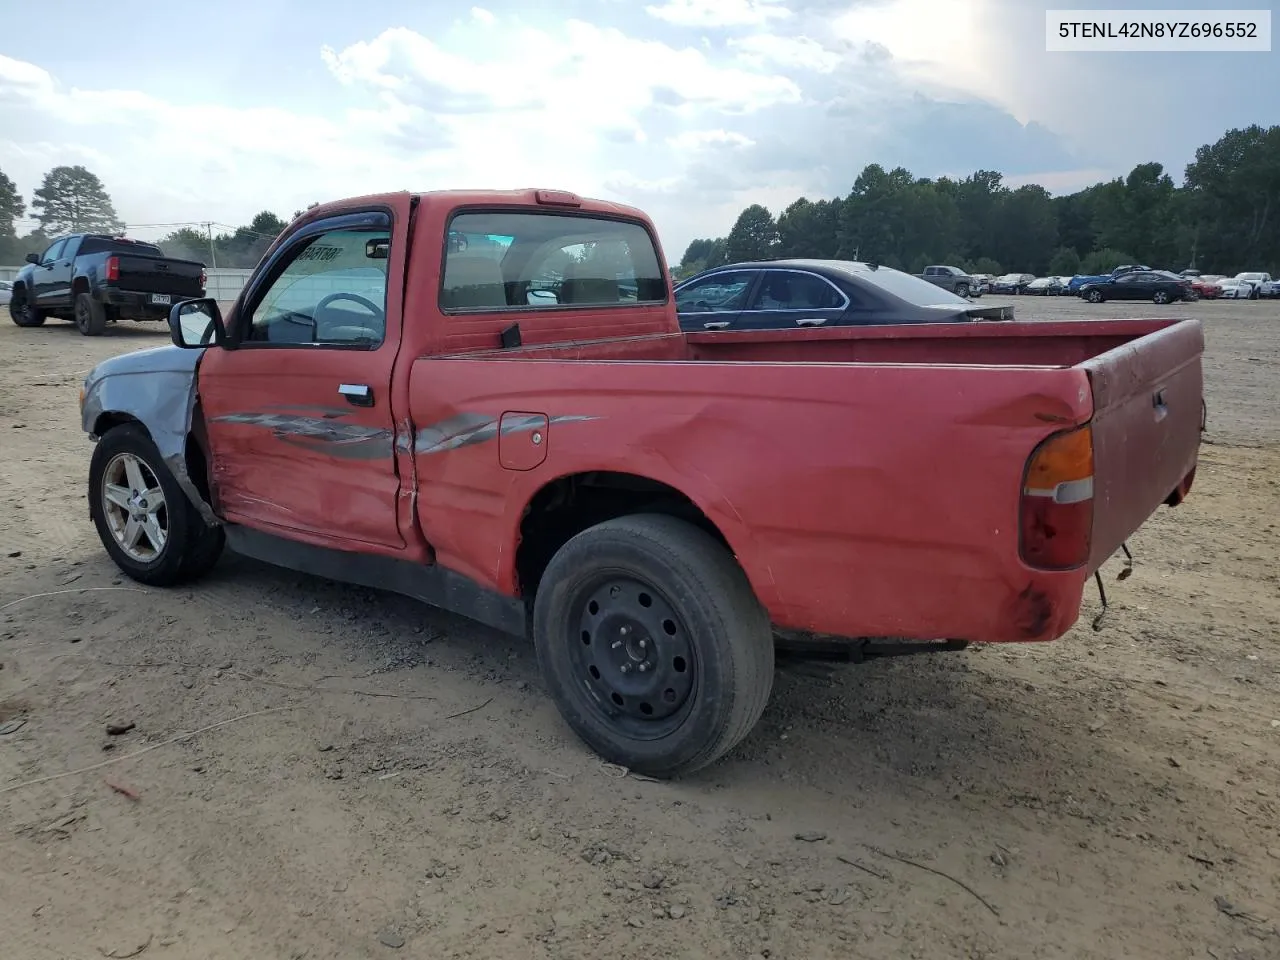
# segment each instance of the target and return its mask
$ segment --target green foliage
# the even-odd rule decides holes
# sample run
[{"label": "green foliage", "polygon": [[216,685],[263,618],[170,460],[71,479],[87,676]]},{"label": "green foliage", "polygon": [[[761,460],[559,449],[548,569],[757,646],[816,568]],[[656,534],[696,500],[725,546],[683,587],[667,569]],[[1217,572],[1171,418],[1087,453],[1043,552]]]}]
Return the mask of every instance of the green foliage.
[{"label": "green foliage", "polygon": [[1079,255],[1073,248],[1063,246],[1055,252],[1050,262],[1048,273],[1053,276],[1074,276],[1080,272],[1081,260]]},{"label": "green foliage", "polygon": [[887,170],[875,163],[863,168],[846,197],[830,199],[798,198],[773,222],[764,208],[755,204],[744,210],[728,239],[693,241],[677,272],[684,275],[725,262],[712,250],[724,250],[732,261],[772,256],[871,260],[915,272],[929,263],[948,263],[982,273],[1022,272],[1063,274],[1105,272],[1123,262],[1135,262],[1177,270],[1190,265],[1209,272],[1233,273],[1248,269],[1280,272],[1280,126],[1227,131],[1216,143],[1201,147],[1185,172],[1185,184],[1179,187],[1159,162],[1139,164],[1127,176],[1054,198],[1040,185],[1006,186],[1000,173],[982,169],[960,180],[917,178],[903,168]]},{"label": "green foliage", "polygon": [[111,200],[99,178],[83,166],[56,166],[46,174],[40,187],[36,189],[31,207],[43,233],[55,236],[64,233],[93,232],[114,233],[122,230],[124,225],[117,215]]},{"label": "green foliage", "polygon": [[769,259],[775,256],[778,247],[779,237],[778,227],[769,211],[759,204],[752,204],[742,211],[726,239],[726,254],[729,262],[737,262]]},{"label": "green foliage", "polygon": [[14,221],[24,216],[26,208],[25,203],[14,182],[0,170],[0,238],[11,239],[15,237],[16,233]]},{"label": "green foliage", "polygon": [[1140,262],[1128,254],[1121,251],[1109,248],[1092,251],[1082,260],[1079,272],[1085,275],[1098,275],[1110,273],[1115,267],[1127,264],[1134,264]]},{"label": "green foliage", "polygon": [[220,232],[211,236],[209,231],[186,227],[173,231],[158,242],[168,255],[188,259],[223,268],[253,268],[273,241],[288,225],[271,211],[262,211],[255,216],[248,226],[239,227],[232,233]]}]

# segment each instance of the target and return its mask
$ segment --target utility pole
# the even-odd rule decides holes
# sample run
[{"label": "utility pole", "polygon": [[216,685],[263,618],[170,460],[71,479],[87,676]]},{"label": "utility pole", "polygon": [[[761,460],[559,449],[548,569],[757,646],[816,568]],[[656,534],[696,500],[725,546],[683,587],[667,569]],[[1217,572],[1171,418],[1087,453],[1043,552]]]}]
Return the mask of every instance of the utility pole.
[{"label": "utility pole", "polygon": [[212,222],[206,222],[205,225],[207,232],[209,247],[211,258],[211,269],[217,269],[216,256],[212,233]]}]

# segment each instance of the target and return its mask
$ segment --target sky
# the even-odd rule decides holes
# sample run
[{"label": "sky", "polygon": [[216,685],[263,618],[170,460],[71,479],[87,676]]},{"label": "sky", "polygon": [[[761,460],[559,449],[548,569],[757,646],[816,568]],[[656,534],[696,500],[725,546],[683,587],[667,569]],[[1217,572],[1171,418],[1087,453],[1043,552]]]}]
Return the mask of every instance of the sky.
[{"label": "sky", "polygon": [[[1178,181],[1197,148],[1236,126],[1280,124],[1280,53],[1046,53],[1045,7],[1034,0],[562,0],[547,11],[504,0],[447,3],[442,0],[219,0],[219,4],[117,0],[93,12],[80,0],[42,0],[28,15],[47,23],[86,23],[92,43],[69,43],[63,30],[7,31],[0,40],[0,167],[28,198],[52,165],[84,164],[101,178],[133,236],[153,240],[168,229],[141,225],[210,221],[239,226],[265,208],[285,218],[314,201],[399,189],[549,187],[634,204],[653,216],[669,261],[677,262],[691,238],[726,234],[742,207],[759,201],[776,214],[795,198],[843,196],[865,164],[903,165],[919,176],[963,176],[979,168],[1001,170],[1012,185],[1038,181],[1057,194],[1125,173],[1139,162],[1162,161]],[[1186,6],[1129,0],[1125,8]],[[1198,0],[1198,9],[1250,6]],[[1105,5],[1056,0],[1054,9]]]}]

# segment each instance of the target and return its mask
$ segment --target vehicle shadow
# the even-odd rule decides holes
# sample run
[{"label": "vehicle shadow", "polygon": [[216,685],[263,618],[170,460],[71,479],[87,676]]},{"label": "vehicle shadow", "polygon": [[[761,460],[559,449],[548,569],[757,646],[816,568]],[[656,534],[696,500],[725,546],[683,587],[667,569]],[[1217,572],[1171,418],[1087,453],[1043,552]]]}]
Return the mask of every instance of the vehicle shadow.
[{"label": "vehicle shadow", "polygon": [[[169,340],[169,328],[167,323],[157,321],[147,322],[122,321],[108,324],[100,337],[84,337],[89,341],[103,339],[153,339],[159,337]],[[42,331],[50,337],[70,336],[83,337],[74,322],[49,317],[42,326],[22,329],[23,336],[39,335]]]}]

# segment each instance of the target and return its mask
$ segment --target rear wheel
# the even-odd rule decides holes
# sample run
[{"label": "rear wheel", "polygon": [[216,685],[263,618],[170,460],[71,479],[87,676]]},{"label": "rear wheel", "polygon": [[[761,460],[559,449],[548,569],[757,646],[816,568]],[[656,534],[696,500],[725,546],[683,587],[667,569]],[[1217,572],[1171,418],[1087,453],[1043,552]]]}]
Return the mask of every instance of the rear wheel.
[{"label": "rear wheel", "polygon": [[46,318],[45,314],[37,310],[29,301],[25,289],[13,289],[9,305],[10,317],[17,326],[26,328],[39,326],[43,324]]},{"label": "rear wheel", "polygon": [[93,298],[91,294],[84,292],[76,296],[74,308],[74,318],[76,326],[84,336],[98,336],[106,329],[107,317],[105,306]]},{"label": "rear wheel", "polygon": [[604,758],[647,775],[664,778],[692,772],[717,760],[748,734],[764,710],[773,682],[774,652],[771,624],[740,567],[722,544],[696,526],[666,515],[634,515],[607,521],[576,535],[555,554],[544,575],[534,605],[534,641],[546,681],[565,719],[579,737]]},{"label": "rear wheel", "polygon": [[1153,296],[1153,303],[1161,305],[1168,304],[1170,301],[1170,295],[1165,291],[1156,291]]},{"label": "rear wheel", "polygon": [[150,437],[139,424],[125,424],[109,430],[95,446],[90,465],[89,489],[90,513],[104,547],[120,569],[134,580],[153,586],[165,586],[200,577],[211,568],[221,554],[225,537],[222,528],[207,526],[168,469]]}]

